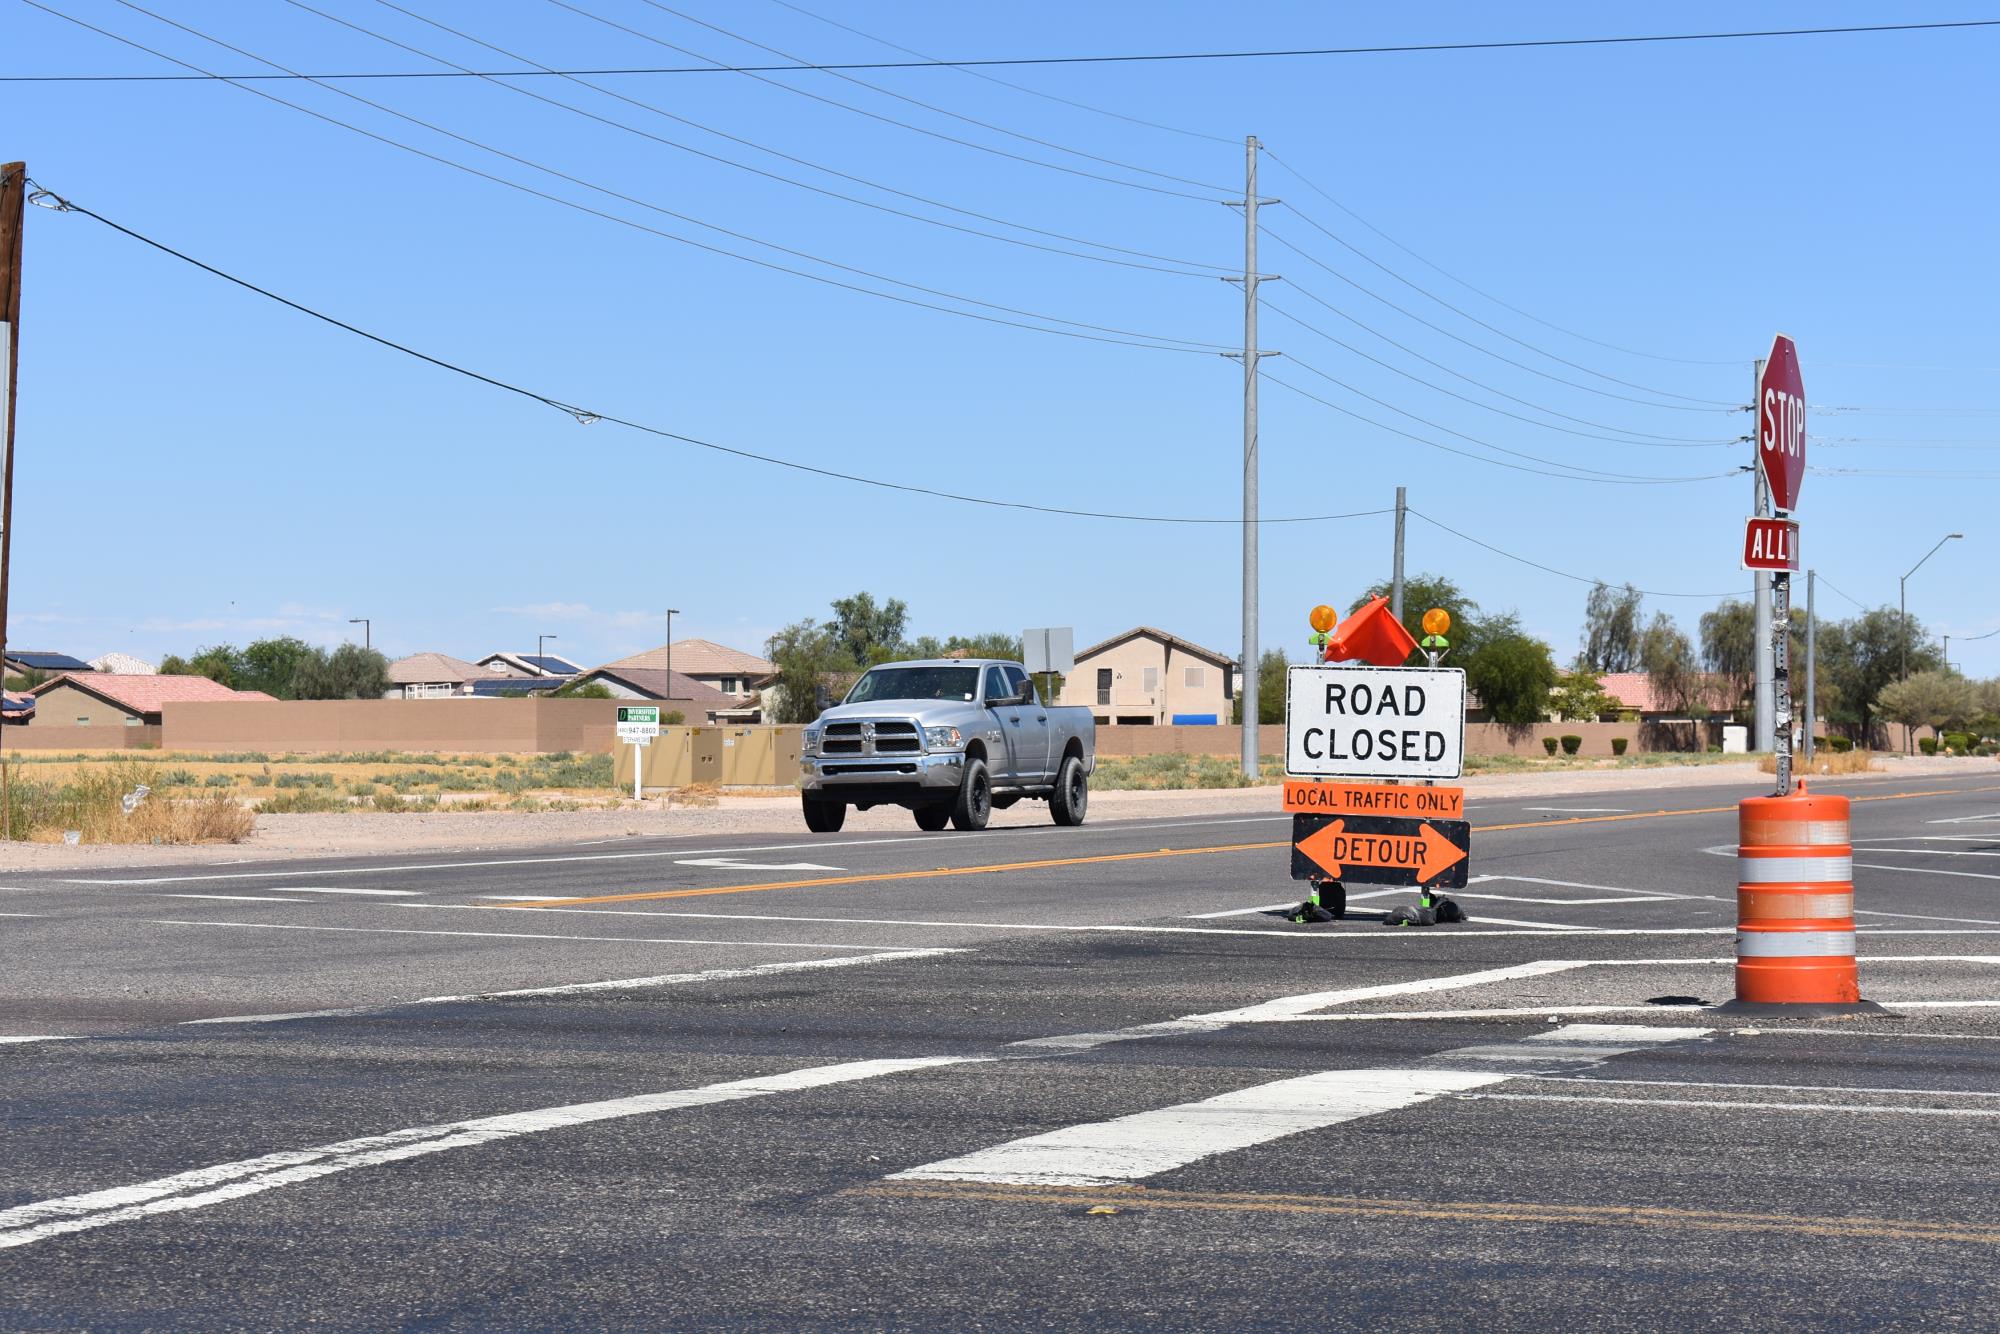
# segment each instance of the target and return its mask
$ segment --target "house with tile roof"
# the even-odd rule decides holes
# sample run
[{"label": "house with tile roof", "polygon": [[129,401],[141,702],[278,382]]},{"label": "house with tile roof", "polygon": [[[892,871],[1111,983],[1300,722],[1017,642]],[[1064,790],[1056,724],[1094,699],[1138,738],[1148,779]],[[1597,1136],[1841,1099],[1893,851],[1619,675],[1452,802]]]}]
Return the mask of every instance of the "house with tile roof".
[{"label": "house with tile roof", "polygon": [[100,672],[127,675],[149,675],[158,673],[158,666],[129,654],[113,651],[90,660],[89,665],[91,669]]},{"label": "house with tile roof", "polygon": [[478,660],[477,665],[499,675],[524,678],[553,677],[573,677],[584,670],[581,665],[555,654],[494,652]]},{"label": "house with tile roof", "polygon": [[721,693],[678,671],[642,668],[624,668],[608,664],[585,673],[576,680],[578,685],[603,684],[616,699],[657,700],[681,711],[688,723],[755,721],[754,717],[744,717],[745,711],[754,712],[754,705],[747,705],[738,697]]},{"label": "house with tile roof", "polygon": [[8,649],[4,661],[4,670],[7,676],[48,676],[65,672],[89,672],[93,670],[91,664],[67,654],[46,650],[24,650]]},{"label": "house with tile roof", "polygon": [[491,678],[496,674],[476,664],[443,653],[421,652],[390,662],[388,669],[389,688],[383,697],[390,699],[443,698],[467,694],[472,682]]},{"label": "house with tile roof", "polygon": [[101,727],[160,725],[164,706],[177,702],[272,701],[272,697],[260,691],[237,691],[203,676],[171,674],[128,675],[85,671],[61,676],[33,689],[36,720],[47,725]]},{"label": "house with tile roof", "polygon": [[1138,626],[1076,652],[1074,668],[1063,680],[1059,704],[1089,707],[1099,726],[1229,723],[1232,717],[1237,663],[1230,657],[1154,627]]},{"label": "house with tile roof", "polygon": [[685,639],[605,664],[604,669],[673,671],[717,692],[737,698],[737,708],[754,700],[759,683],[775,674],[776,666],[764,658],[703,639]]}]

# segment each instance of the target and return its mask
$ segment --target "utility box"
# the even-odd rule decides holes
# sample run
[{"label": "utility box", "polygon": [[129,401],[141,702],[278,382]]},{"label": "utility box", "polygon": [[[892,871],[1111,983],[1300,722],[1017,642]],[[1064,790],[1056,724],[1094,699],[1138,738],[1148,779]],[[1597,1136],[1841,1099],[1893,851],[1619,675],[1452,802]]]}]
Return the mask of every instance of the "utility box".
[{"label": "utility box", "polygon": [[1748,753],[1748,726],[1738,724],[1725,724],[1722,729],[1722,749],[1724,753],[1733,754]]},{"label": "utility box", "polygon": [[[642,757],[641,781],[644,788],[678,788],[700,783],[719,785],[723,780],[723,729],[712,727],[666,726],[652,743],[638,748]],[[632,746],[620,745],[616,753],[616,780],[622,787],[632,781]]]},{"label": "utility box", "polygon": [[802,727],[793,725],[771,727],[772,774],[770,780],[776,786],[797,786],[801,776]]},{"label": "utility box", "polygon": [[732,786],[764,786],[772,783],[770,757],[770,728],[743,726],[722,729],[722,784]]}]

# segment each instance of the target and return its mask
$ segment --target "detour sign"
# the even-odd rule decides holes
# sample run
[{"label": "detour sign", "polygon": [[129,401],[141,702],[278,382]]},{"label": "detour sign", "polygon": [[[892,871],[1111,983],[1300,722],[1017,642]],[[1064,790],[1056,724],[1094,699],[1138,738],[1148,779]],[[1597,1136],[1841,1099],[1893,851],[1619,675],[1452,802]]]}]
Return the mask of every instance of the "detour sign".
[{"label": "detour sign", "polygon": [[1292,878],[1442,888],[1463,888],[1468,881],[1470,825],[1462,820],[1429,820],[1360,816],[1294,815]]}]

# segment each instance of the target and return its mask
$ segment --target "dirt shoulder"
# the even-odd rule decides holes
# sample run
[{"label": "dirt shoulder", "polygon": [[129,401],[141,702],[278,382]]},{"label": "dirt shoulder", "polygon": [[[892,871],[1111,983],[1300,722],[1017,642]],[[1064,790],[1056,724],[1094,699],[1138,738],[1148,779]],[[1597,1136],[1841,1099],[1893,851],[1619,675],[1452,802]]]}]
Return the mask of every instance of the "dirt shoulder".
[{"label": "dirt shoulder", "polygon": [[[808,841],[794,796],[774,792],[768,795],[725,794],[712,806],[690,807],[653,800],[606,810],[397,814],[362,812],[258,815],[252,836],[242,843],[191,846],[0,844],[0,873],[430,852],[469,852],[567,844],[595,846],[635,838],[718,836],[789,841]],[[1771,781],[1753,763],[1474,775],[1462,782],[1471,799],[1580,795],[1740,785],[1748,796]],[[1276,788],[1093,792],[1090,813],[1092,821],[1245,816],[1276,812],[1280,803]],[[2000,782],[2000,764],[1989,758],[1888,758],[1872,774],[1816,779],[1833,786],[1862,777],[1938,778],[1990,773]],[[844,832],[914,832],[908,813],[897,807],[850,813]],[[1035,825],[1048,821],[1045,805],[1026,803],[994,816],[996,826]]]}]

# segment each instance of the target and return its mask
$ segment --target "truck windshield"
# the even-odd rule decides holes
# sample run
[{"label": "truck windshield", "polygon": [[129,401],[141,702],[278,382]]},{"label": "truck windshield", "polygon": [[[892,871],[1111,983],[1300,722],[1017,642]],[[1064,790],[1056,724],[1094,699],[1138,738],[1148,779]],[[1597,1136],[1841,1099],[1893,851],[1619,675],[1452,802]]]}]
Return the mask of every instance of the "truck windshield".
[{"label": "truck windshield", "polygon": [[849,704],[885,700],[973,700],[976,694],[979,668],[974,667],[880,667],[869,670],[857,683],[843,701]]}]

